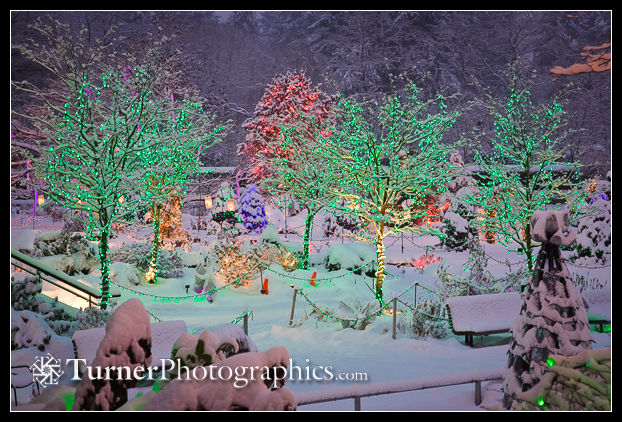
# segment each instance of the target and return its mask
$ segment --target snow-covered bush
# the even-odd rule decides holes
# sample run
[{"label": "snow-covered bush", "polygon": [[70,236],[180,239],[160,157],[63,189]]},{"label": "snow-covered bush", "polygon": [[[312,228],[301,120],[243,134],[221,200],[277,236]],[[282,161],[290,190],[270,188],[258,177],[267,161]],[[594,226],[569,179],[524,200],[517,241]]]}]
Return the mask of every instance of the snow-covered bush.
[{"label": "snow-covered bush", "polygon": [[[134,265],[140,270],[144,272],[148,270],[150,263],[152,245],[147,243],[137,242],[126,244],[117,249],[111,249],[110,253],[111,263],[116,261]],[[158,277],[167,278],[179,278],[183,276],[183,265],[181,259],[176,255],[170,252],[168,249],[162,248],[160,251],[158,261]]]},{"label": "snow-covered bush", "polygon": [[[152,342],[149,316],[140,300],[133,298],[123,303],[111,314],[106,324],[106,333],[97,350],[92,366],[101,368],[126,366],[130,368],[130,374],[135,374],[134,368],[151,366],[152,359],[151,346]],[[76,390],[75,401],[72,410],[115,410],[127,401],[127,389],[135,386],[135,380],[119,379],[111,377],[113,379],[98,379],[92,380],[88,377],[83,377]]]},{"label": "snow-covered bush", "polygon": [[109,311],[93,307],[90,308],[80,309],[70,313],[65,305],[58,301],[58,298],[50,299],[41,294],[42,285],[41,280],[32,275],[26,275],[23,277],[17,276],[13,276],[11,280],[11,307],[17,311],[23,310],[33,312],[49,326],[56,334],[64,336],[71,336],[76,330],[103,326],[109,315]]},{"label": "snow-covered bush", "polygon": [[88,241],[83,232],[72,232],[68,227],[58,231],[43,231],[37,234],[34,240],[31,255],[40,258],[44,257],[53,267],[70,275],[78,273],[87,274],[99,267],[99,261],[97,257],[97,245],[93,242]]},{"label": "snow-covered bush", "polygon": [[[189,333],[182,334],[175,342],[171,351],[171,358],[175,361],[180,360],[182,366],[186,366],[191,369],[200,366],[208,366],[216,362],[220,362],[229,357],[239,353],[257,352],[257,348],[239,326],[231,324],[214,331],[205,330],[197,335]],[[175,367],[168,373],[174,377],[179,375],[177,371],[180,367]]]},{"label": "snow-covered bush", "polygon": [[584,216],[578,219],[576,223],[577,231],[576,243],[570,256],[570,260],[586,257],[595,263],[600,264],[605,264],[609,261],[607,255],[611,255],[611,201],[606,194],[602,193],[595,196],[590,202]]},{"label": "snow-covered bush", "polygon": [[334,271],[342,269],[355,270],[355,274],[361,274],[362,269],[361,265],[369,262],[377,256],[372,246],[360,243],[349,243],[347,244],[334,244],[330,246],[326,254],[324,263],[326,268],[330,271]]},{"label": "snow-covered bush", "polygon": [[52,330],[42,317],[30,311],[25,310],[19,311],[11,308],[11,350],[32,347],[36,347],[43,352],[49,343],[52,337]]},{"label": "snow-covered bush", "polygon": [[437,301],[427,300],[423,300],[417,304],[416,309],[410,311],[411,316],[410,320],[405,323],[414,338],[424,339],[430,337],[439,339],[447,337],[450,333],[450,329],[447,320],[447,312],[443,303]]},{"label": "snow-covered bush", "polygon": [[204,380],[194,378],[186,379],[176,378],[166,383],[160,392],[152,391],[129,402],[123,409],[132,409],[141,408],[146,411],[175,411],[188,410],[192,411],[207,410],[223,411],[236,410],[248,410],[252,411],[267,410],[277,411],[296,410],[297,402],[293,393],[283,386],[286,379],[286,373],[290,358],[288,351],[283,347],[274,347],[265,351],[259,352],[238,353],[214,364],[214,373],[239,374],[239,368],[257,368],[253,377],[246,371],[241,375],[233,376],[228,379],[218,379],[212,380],[208,377]]}]

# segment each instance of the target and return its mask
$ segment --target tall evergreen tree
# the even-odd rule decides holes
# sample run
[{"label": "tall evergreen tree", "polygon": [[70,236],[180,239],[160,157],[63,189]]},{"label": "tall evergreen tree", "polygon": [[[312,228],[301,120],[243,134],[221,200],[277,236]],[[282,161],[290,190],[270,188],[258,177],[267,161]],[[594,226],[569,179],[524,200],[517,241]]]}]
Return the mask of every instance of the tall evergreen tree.
[{"label": "tall evergreen tree", "polygon": [[266,89],[264,94],[255,109],[254,117],[248,121],[243,126],[246,132],[246,142],[238,145],[238,154],[243,157],[241,161],[242,168],[240,173],[254,183],[267,176],[271,175],[271,170],[268,163],[262,157],[270,158],[276,156],[283,156],[284,152],[277,149],[270,149],[274,144],[274,140],[282,136],[280,126],[293,123],[305,116],[317,117],[321,119],[327,119],[330,106],[330,98],[317,87],[313,87],[303,72],[296,72],[289,70],[284,74],[275,77]]},{"label": "tall evergreen tree", "polygon": [[523,300],[519,316],[514,320],[504,382],[504,404],[509,409],[517,395],[534,387],[542,378],[551,362],[547,361],[550,355],[573,356],[591,348],[592,338],[589,327],[587,315],[582,296],[574,285],[571,277],[561,256],[560,246],[568,246],[575,240],[576,232],[571,228],[568,211],[536,211],[531,218],[530,226],[534,240],[542,242],[531,281],[523,294]]}]

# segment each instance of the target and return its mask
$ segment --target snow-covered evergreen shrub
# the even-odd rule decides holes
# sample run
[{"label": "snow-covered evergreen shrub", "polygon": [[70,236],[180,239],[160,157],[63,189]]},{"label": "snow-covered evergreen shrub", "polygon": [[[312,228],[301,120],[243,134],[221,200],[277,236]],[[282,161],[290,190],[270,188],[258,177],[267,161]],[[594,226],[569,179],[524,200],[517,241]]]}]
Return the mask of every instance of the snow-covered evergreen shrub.
[{"label": "snow-covered evergreen shrub", "polygon": [[240,213],[242,222],[245,228],[251,232],[261,233],[264,228],[268,223],[266,216],[264,203],[258,190],[256,185],[250,184],[240,198],[241,204],[239,212]]},{"label": "snow-covered evergreen shrub", "polygon": [[31,347],[35,347],[44,352],[46,347],[50,342],[52,335],[51,329],[40,316],[30,311],[25,310],[19,311],[11,308],[11,350]]},{"label": "snow-covered evergreen shrub", "polygon": [[100,265],[97,255],[97,247],[95,243],[87,240],[83,232],[73,232],[70,228],[66,227],[59,231],[45,231],[38,233],[33,243],[33,247],[31,255],[35,257],[62,256],[55,264],[56,268],[70,275],[78,273],[86,274],[89,273]]},{"label": "snow-covered evergreen shrub", "polygon": [[449,249],[457,251],[464,251],[467,247],[468,241],[468,237],[470,234],[468,221],[460,215],[452,211],[447,211],[444,215],[440,228],[440,232],[445,236],[441,236],[441,244]]},{"label": "snow-covered evergreen shrub", "polygon": [[[171,351],[171,359],[175,361],[180,358],[181,365],[190,368],[194,368],[200,366],[208,366],[217,362],[220,362],[229,357],[239,353],[257,352],[256,346],[238,325],[231,324],[222,327],[214,331],[205,330],[197,335],[189,333],[182,334],[175,342]],[[168,373],[174,377],[180,375],[177,371],[180,367],[175,367]]]},{"label": "snow-covered evergreen shrub", "polygon": [[75,313],[69,313],[64,305],[58,301],[58,298],[54,298],[51,302],[41,294],[42,285],[40,279],[32,275],[26,275],[24,278],[12,276],[11,283],[11,307],[17,311],[28,311],[32,312],[42,319],[56,334],[64,336],[70,336],[77,330],[104,326],[110,312],[108,310],[103,310],[94,307],[77,310]]},{"label": "snow-covered evergreen shrub", "polygon": [[553,355],[549,357],[548,372],[542,377],[541,381],[532,388],[519,394],[512,408],[514,410],[586,411],[611,411],[611,347],[602,349],[588,350],[572,357]]},{"label": "snow-covered evergreen shrub", "polygon": [[[291,357],[285,347],[274,347],[265,351],[260,352],[238,353],[214,364],[214,373],[236,373],[238,368],[257,368],[253,377],[247,371],[240,377],[233,376],[229,379],[211,379],[207,377],[203,380],[195,378],[186,379],[181,377],[173,379],[166,383],[159,392],[151,391],[129,402],[123,409],[141,409],[147,411],[175,411],[188,410],[192,411],[207,410],[223,411],[238,410],[248,410],[252,411],[267,410],[277,411],[296,410],[297,402],[293,393],[283,386],[286,380],[286,372]],[[223,372],[221,368],[228,368]]]},{"label": "snow-covered evergreen shrub", "polygon": [[608,263],[608,257],[611,253],[611,200],[604,194],[602,193],[597,195],[592,199],[587,207],[586,214],[575,223],[577,227],[577,234],[576,243],[570,256],[570,260],[586,257],[597,264],[604,264]]},{"label": "snow-covered evergreen shrub", "polygon": [[[148,270],[150,263],[152,245],[147,243],[136,242],[123,245],[120,249],[111,249],[110,254],[112,263],[116,261],[135,265],[139,269],[144,272]],[[160,251],[158,261],[158,277],[167,278],[181,278],[183,275],[183,265],[180,258],[167,249],[163,248]]]},{"label": "snow-covered evergreen shrub", "polygon": [[329,271],[336,271],[341,269],[352,270],[357,274],[360,274],[365,269],[360,267],[376,258],[376,253],[373,247],[362,243],[353,243],[341,244],[337,243],[332,245],[331,245],[327,251],[324,261],[325,268]]},{"label": "snow-covered evergreen shrub", "polygon": [[443,236],[440,237],[442,245],[451,250],[462,251],[466,250],[474,239],[478,239],[478,232],[474,223],[475,215],[473,206],[468,204],[465,199],[472,194],[472,188],[469,186],[461,186],[456,193],[450,196],[446,194],[445,198],[450,204],[445,213],[442,220],[439,224],[439,230]]}]

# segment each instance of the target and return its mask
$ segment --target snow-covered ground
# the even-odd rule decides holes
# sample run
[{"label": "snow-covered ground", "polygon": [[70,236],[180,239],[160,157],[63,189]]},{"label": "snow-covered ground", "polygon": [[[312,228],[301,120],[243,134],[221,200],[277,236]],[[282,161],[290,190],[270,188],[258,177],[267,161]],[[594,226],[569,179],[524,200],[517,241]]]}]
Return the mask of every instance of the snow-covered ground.
[{"label": "snow-covered ground", "polygon": [[[475,338],[475,347],[465,346],[463,337],[451,335],[444,339],[416,339],[406,332],[398,332],[396,340],[391,337],[392,315],[377,316],[365,330],[344,329],[336,320],[318,320],[312,313],[312,305],[297,295],[293,324],[288,326],[294,287],[300,289],[322,310],[337,310],[341,300],[350,304],[355,298],[363,302],[374,302],[370,288],[372,279],[363,274],[357,275],[345,270],[327,272],[322,262],[330,244],[350,243],[350,239],[338,237],[328,240],[323,237],[321,214],[312,235],[312,269],[287,273],[277,264],[262,273],[269,281],[269,295],[260,294],[261,281],[258,277],[249,287],[227,288],[216,293],[213,303],[184,298],[188,284],[190,296],[194,285],[194,268],[184,268],[183,279],[162,279],[155,285],[127,286],[140,293],[122,290],[121,302],[138,296],[148,311],[161,320],[184,320],[191,331],[213,328],[232,321],[246,310],[250,310],[249,335],[260,351],[282,345],[288,350],[294,363],[303,368],[317,366],[332,367],[334,373],[366,373],[368,384],[503,368],[507,358],[509,333]],[[450,252],[436,247],[436,238],[406,235],[386,238],[388,263],[410,262],[428,252],[442,259],[441,263],[430,264],[422,270],[408,266],[388,265],[384,288],[385,299],[402,294],[401,299],[413,304],[415,292],[412,287],[415,282],[437,291],[436,269],[442,264],[456,274],[460,273],[469,257],[467,252]],[[361,402],[362,410],[486,410],[473,402],[474,384],[363,398]],[[611,267],[595,268],[568,265],[570,273],[598,279],[606,285],[604,291],[592,292],[594,307],[603,312],[611,312],[610,281]],[[522,265],[522,257],[509,252],[501,245],[484,244],[490,258],[488,268],[493,275],[500,276],[508,271],[507,259],[515,271]],[[285,386],[297,393],[346,387],[357,382],[323,381],[288,381]],[[287,219],[288,228],[294,228],[298,234],[279,235],[284,242],[300,243],[304,222],[304,213]],[[353,399],[302,406],[298,410],[353,410]],[[31,226],[12,230],[12,247],[26,247],[35,238]],[[43,293],[76,306],[85,306],[71,295],[45,282]],[[146,228],[142,233],[120,234],[112,241],[111,248],[119,247],[125,242],[148,241],[150,232]],[[610,346],[611,333],[593,333],[596,349]],[[494,406],[500,394],[491,383],[492,390],[484,390],[484,406]],[[283,227],[284,219],[279,210],[268,208],[268,215],[275,227]],[[31,350],[13,351],[13,361],[27,361],[35,354]],[[51,353],[66,353],[73,357],[72,348],[61,340]],[[85,283],[97,286],[96,274],[74,276]],[[184,214],[184,225],[195,237],[199,232],[189,229],[192,217]],[[418,302],[430,294],[420,289],[416,292]],[[195,245],[194,250],[207,247],[212,239],[204,239],[202,246]],[[310,284],[313,271],[317,273],[315,287]],[[154,298],[150,295],[177,297],[173,299]]]}]

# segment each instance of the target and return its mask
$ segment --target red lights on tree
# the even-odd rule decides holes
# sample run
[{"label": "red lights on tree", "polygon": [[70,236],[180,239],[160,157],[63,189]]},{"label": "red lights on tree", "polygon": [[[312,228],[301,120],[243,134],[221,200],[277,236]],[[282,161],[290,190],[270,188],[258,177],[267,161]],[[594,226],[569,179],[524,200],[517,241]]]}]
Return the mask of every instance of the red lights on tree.
[{"label": "red lights on tree", "polygon": [[309,119],[317,119],[321,121],[327,119],[332,100],[316,87],[312,87],[311,83],[304,73],[289,70],[285,74],[277,76],[267,87],[264,94],[255,109],[255,117],[243,125],[246,132],[246,142],[238,145],[238,154],[245,156],[241,163],[245,167],[243,173],[254,183],[272,174],[267,165],[259,157],[269,157],[273,156],[284,157],[287,153],[281,150],[271,150],[268,146],[281,135],[280,127]]}]

